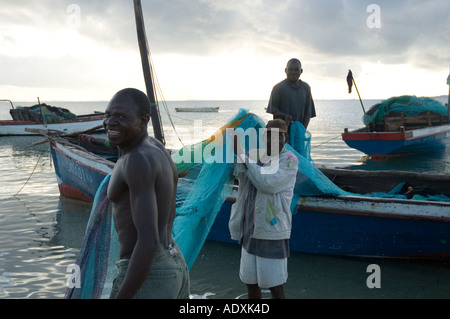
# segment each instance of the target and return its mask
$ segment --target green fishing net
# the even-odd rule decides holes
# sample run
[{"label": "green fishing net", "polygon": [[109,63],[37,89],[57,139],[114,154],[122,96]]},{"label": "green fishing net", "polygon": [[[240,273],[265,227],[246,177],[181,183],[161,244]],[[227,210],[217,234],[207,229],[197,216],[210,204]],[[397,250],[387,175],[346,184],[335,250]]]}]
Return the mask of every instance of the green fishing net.
[{"label": "green fishing net", "polygon": [[407,116],[415,116],[426,111],[430,111],[445,116],[448,114],[448,108],[438,101],[428,97],[420,97],[405,95],[404,96],[394,97],[385,100],[380,103],[373,106],[363,116],[363,121],[365,125],[372,123],[380,123],[386,115],[390,113],[403,113]]}]

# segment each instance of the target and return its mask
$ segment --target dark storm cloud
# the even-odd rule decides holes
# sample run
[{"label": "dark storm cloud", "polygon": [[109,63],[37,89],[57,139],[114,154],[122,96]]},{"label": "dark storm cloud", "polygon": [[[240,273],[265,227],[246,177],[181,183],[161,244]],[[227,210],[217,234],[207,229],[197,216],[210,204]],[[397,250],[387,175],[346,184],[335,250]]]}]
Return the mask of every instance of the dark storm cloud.
[{"label": "dark storm cloud", "polygon": [[[423,57],[438,63],[449,61],[448,49],[450,37],[450,2],[446,0],[418,1],[362,1],[358,0],[338,1],[322,0],[308,1],[292,0],[288,1],[270,0],[251,1],[181,0],[143,0],[142,4],[149,41],[154,53],[172,53],[202,55],[237,49],[245,45],[254,47],[257,51],[262,48],[269,48],[273,50],[260,50],[260,54],[276,54],[296,47],[306,48],[329,57],[338,55],[386,59],[387,64],[408,60],[409,53],[415,59]],[[133,6],[133,1],[115,0],[78,1],[42,0],[38,1],[16,1],[9,3],[0,15],[2,22],[30,25],[47,23],[51,26],[63,25],[68,17],[67,7],[73,3],[80,7],[80,33],[103,45],[118,49],[135,49],[136,43]],[[381,29],[367,27],[367,20],[371,13],[365,10],[372,2],[380,7]]]},{"label": "dark storm cloud", "polygon": [[[300,45],[304,44],[316,51],[330,57],[337,56],[360,57],[367,61],[387,63],[412,63],[429,67],[438,67],[449,62],[450,19],[448,14],[450,10],[450,1],[331,1],[317,0],[315,1],[292,1],[291,5],[280,20],[281,31],[289,35],[292,40]],[[370,3],[378,4],[381,28],[370,28],[367,22],[375,11],[366,12]]]},{"label": "dark storm cloud", "polygon": [[[153,54],[163,54],[167,53],[198,56],[212,56],[244,49],[253,55],[278,57],[289,52],[298,53],[298,57],[308,56],[309,68],[318,74],[330,77],[341,77],[343,71],[350,67],[358,69],[363,62],[389,64],[406,64],[429,71],[447,69],[450,62],[450,4],[448,0],[412,1],[342,0],[285,0],[228,0],[224,1],[210,0],[141,0],[150,48]],[[1,0],[0,27],[8,26],[37,28],[47,33],[68,28],[67,22],[72,13],[68,9],[71,4],[80,8],[80,23],[77,33],[89,39],[99,47],[117,52],[123,51],[137,52],[136,33],[132,0],[48,0],[32,1],[21,0],[9,1]],[[373,12],[366,12],[370,3],[379,7],[380,28],[370,28],[366,22]],[[0,29],[0,43],[13,45],[16,40]],[[6,59],[20,69],[19,58],[15,59]],[[22,54],[32,56],[34,52],[26,52]],[[75,57],[73,62],[82,65],[87,63],[77,62]],[[7,69],[13,69],[13,65],[9,65]],[[44,65],[53,62],[43,61]],[[0,63],[2,58],[0,50]]]},{"label": "dark storm cloud", "polygon": [[[405,63],[412,62],[433,67],[443,63],[448,64],[450,55],[449,45],[450,41],[450,2],[446,0],[420,1],[362,1],[358,0],[340,1],[321,0],[309,1],[290,0],[286,1],[263,0],[259,1],[227,1],[228,5],[215,5],[216,1],[179,1],[154,1],[147,6],[143,3],[147,21],[151,32],[151,36],[155,41],[157,50],[175,52],[188,52],[199,55],[239,47],[244,42],[258,49],[264,47],[272,47],[272,51],[261,50],[260,54],[279,53],[297,47],[301,49],[308,48],[327,57],[340,56],[359,57],[384,63]],[[368,6],[373,3],[379,7],[380,28],[370,28],[367,21],[374,12],[367,12]]]}]

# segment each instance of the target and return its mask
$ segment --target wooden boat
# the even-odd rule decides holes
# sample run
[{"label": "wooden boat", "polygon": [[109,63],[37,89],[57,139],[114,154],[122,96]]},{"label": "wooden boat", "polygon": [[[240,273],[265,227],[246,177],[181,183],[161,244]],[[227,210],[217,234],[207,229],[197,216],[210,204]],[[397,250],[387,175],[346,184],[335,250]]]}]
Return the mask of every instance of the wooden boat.
[{"label": "wooden boat", "polygon": [[42,129],[62,131],[66,133],[72,133],[87,130],[94,127],[100,126],[102,123],[104,115],[103,113],[99,113],[80,115],[76,115],[65,109],[50,106],[46,104],[37,104],[31,107],[14,107],[13,103],[9,100],[1,100],[10,102],[11,106],[10,113],[12,117],[12,120],[0,120],[0,136],[29,135],[37,134],[26,130],[27,129]]},{"label": "wooden boat", "polygon": [[175,108],[175,111],[178,112],[217,112],[219,111],[219,107],[195,107],[191,108],[187,107],[182,107],[184,108]]},{"label": "wooden boat", "polygon": [[[342,138],[347,145],[360,151],[374,158],[379,158],[395,156],[405,156],[420,153],[437,151],[445,149],[450,143],[450,124],[448,115],[444,115],[431,111],[425,111],[413,116],[409,116],[402,112],[393,112],[386,114],[382,120],[375,123],[371,123],[367,126],[353,131],[344,130]],[[371,108],[379,106],[378,104]]]},{"label": "wooden boat", "polygon": [[[376,192],[387,192],[403,182],[425,195],[429,194],[450,196],[450,176],[396,171],[368,171],[324,168],[320,170],[338,186],[356,195],[338,196],[301,197],[298,202],[298,208],[293,217],[293,228],[290,242],[291,250],[301,252],[351,256],[390,257],[450,258],[450,202],[425,200],[424,197],[404,199],[357,195]],[[111,172],[114,166],[114,154],[99,156],[65,139],[50,137],[51,151],[59,188],[62,195],[91,202],[98,187],[105,176]],[[207,239],[225,242],[231,242],[228,229],[228,222],[231,206],[235,200],[235,190],[222,206]]]},{"label": "wooden boat", "polygon": [[[290,245],[292,251],[345,256],[405,258],[450,258],[449,236],[450,224],[450,202],[433,202],[420,200],[359,196],[320,197],[303,197],[299,199],[297,212],[293,215]],[[400,181],[408,181],[419,188],[427,185],[443,190],[449,195],[450,176],[433,175],[386,171],[382,172],[354,171],[339,169],[324,169],[323,172],[331,178],[335,177],[340,186],[352,188],[356,190],[375,191],[375,186],[385,185],[380,189],[386,189]],[[233,200],[229,199],[222,207],[209,234],[209,239],[227,242],[232,242],[226,229]]]}]

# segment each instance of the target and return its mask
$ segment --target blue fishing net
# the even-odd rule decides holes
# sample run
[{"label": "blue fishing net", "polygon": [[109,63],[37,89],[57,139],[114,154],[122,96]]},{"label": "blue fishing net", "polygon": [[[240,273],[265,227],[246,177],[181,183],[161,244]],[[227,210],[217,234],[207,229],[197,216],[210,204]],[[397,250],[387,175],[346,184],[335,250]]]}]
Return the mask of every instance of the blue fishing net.
[{"label": "blue fishing net", "polygon": [[404,96],[394,97],[385,100],[369,109],[366,114],[363,115],[363,121],[365,125],[372,123],[380,123],[386,115],[390,113],[398,113],[403,112],[407,116],[416,116],[422,112],[429,111],[445,116],[448,114],[448,108],[438,101],[428,97],[420,97],[405,95]]},{"label": "blue fishing net", "polygon": [[289,144],[297,153],[312,163],[313,162],[310,154],[311,146],[311,136],[310,132],[306,130],[302,123],[297,120],[290,125]]},{"label": "blue fishing net", "polygon": [[[108,175],[100,185],[95,196],[90,216],[79,255],[77,256],[76,263],[79,267],[79,278],[74,278],[74,282],[67,288],[65,298],[70,299],[97,299],[105,296],[108,292],[105,287],[110,289],[112,285],[112,280],[115,276],[117,270],[113,266],[119,255],[119,250],[117,236],[113,224],[111,203],[107,196],[107,189],[110,175]],[[77,284],[75,279],[79,279],[79,285]]]}]

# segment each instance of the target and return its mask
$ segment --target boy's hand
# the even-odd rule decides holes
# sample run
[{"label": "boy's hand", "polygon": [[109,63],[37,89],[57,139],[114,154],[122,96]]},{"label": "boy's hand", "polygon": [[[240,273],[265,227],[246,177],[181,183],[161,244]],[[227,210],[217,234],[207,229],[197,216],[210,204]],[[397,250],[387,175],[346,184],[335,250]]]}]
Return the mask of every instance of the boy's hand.
[{"label": "boy's hand", "polygon": [[234,153],[238,156],[245,152],[244,151],[242,148],[238,135],[235,131],[234,129],[227,129],[227,132],[233,140],[233,149]]}]

